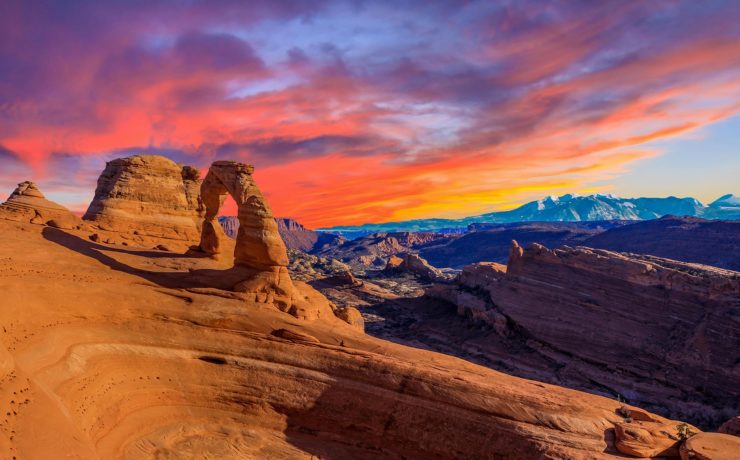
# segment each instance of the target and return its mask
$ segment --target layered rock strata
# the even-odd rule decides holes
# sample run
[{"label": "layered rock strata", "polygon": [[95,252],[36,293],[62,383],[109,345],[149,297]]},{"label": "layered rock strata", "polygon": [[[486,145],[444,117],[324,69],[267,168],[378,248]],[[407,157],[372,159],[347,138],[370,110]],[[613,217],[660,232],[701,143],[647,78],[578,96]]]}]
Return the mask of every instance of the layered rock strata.
[{"label": "layered rock strata", "polygon": [[195,167],[180,165],[165,157],[156,155],[135,155],[129,157],[117,159],[108,162],[98,181],[93,200],[83,218],[98,226],[102,230],[155,238],[176,240],[197,243],[200,236],[200,221],[202,217],[202,207],[199,200],[200,174]]},{"label": "layered rock strata", "polygon": [[520,343],[564,369],[559,374],[562,381],[583,382],[577,375],[589,375],[587,386],[605,393],[618,394],[631,401],[671,415],[687,417],[697,423],[716,427],[731,414],[740,412],[737,362],[740,358],[740,273],[711,267],[685,263],[649,256],[629,255],[581,247],[550,250],[535,243],[525,250],[513,242],[507,268],[494,264],[475,264],[464,269],[455,287],[438,286],[428,292],[456,303],[459,313],[491,326],[511,343]]},{"label": "layered rock strata", "polygon": [[66,208],[46,198],[35,183],[30,181],[24,181],[12,192],[7,201],[0,205],[0,218],[22,222],[51,225],[60,228],[75,228],[82,224],[81,220]]}]

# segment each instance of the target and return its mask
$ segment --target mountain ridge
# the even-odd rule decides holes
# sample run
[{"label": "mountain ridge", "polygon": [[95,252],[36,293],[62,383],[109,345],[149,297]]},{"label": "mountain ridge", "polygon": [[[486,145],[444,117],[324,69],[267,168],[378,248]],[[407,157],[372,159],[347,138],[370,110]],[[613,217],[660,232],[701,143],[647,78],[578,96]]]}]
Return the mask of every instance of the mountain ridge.
[{"label": "mountain ridge", "polygon": [[567,194],[560,196],[551,195],[544,198],[526,203],[512,210],[495,212],[455,219],[432,218],[349,226],[337,226],[317,229],[316,231],[338,233],[350,238],[376,232],[403,231],[455,231],[466,228],[472,224],[485,222],[492,223],[567,221],[637,220],[646,220],[658,218],[668,215],[700,217],[711,219],[720,219],[735,220],[740,219],[740,198],[732,194],[724,195],[707,205],[692,197],[681,198],[673,196],[658,198],[647,197],[623,198],[610,194],[592,194],[588,195]]}]

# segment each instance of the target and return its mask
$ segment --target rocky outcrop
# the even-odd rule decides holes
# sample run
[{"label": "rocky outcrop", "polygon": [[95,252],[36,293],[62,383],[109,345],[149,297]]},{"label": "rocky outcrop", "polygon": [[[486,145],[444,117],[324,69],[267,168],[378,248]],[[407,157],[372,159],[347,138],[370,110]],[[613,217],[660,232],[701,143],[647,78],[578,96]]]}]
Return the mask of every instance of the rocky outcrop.
[{"label": "rocky outcrop", "polygon": [[217,220],[219,210],[227,195],[231,195],[237,204],[238,210],[239,227],[233,254],[235,267],[241,270],[243,279],[233,287],[235,291],[249,294],[255,301],[272,305],[299,318],[313,319],[332,314],[333,306],[319,293],[305,284],[302,290],[297,289],[289,275],[287,250],[280,236],[271,210],[252,177],[253,166],[231,161],[217,161],[212,164],[201,186],[201,199],[205,209],[199,248],[205,253],[218,257],[222,255],[226,237]]},{"label": "rocky outcrop", "polygon": [[[670,416],[683,418],[704,426],[717,427],[729,413],[740,412],[736,364],[740,358],[738,344],[740,340],[740,273],[721,269],[648,256],[618,253],[581,247],[550,250],[536,243],[524,249],[514,242],[506,269],[486,264],[476,264],[462,270],[455,287],[437,287],[428,293],[455,303],[460,313],[491,326],[509,343],[520,343],[534,353],[570,370],[558,373],[559,382],[622,396],[633,402]],[[579,375],[588,375],[585,382]]]},{"label": "rocky outcrop", "polygon": [[82,225],[81,220],[66,208],[46,198],[35,183],[30,181],[24,181],[12,192],[7,201],[0,205],[0,218],[22,222],[37,224],[43,224],[66,229],[76,228]]},{"label": "rocky outcrop", "polygon": [[361,237],[350,241],[340,242],[328,245],[315,253],[325,257],[330,257],[351,265],[358,270],[375,268],[382,269],[390,256],[414,252],[420,248],[449,241],[454,236],[446,234],[429,232],[397,232],[393,233],[378,233]]},{"label": "rocky outcrop", "polygon": [[202,216],[202,207],[199,200],[200,174],[194,167],[180,165],[165,157],[156,155],[136,155],[109,161],[99,179],[93,200],[83,218],[95,224],[102,230],[162,239],[179,240],[194,243],[200,238],[200,220]]},{"label": "rocky outcrop", "polygon": [[740,436],[740,416],[736,416],[724,422],[719,428],[718,432],[736,436]]},{"label": "rocky outcrop", "polygon": [[364,320],[359,310],[356,308],[349,306],[342,308],[337,310],[337,317],[341,319],[357,329],[364,331]]},{"label": "rocky outcrop", "polygon": [[735,460],[740,458],[740,438],[722,433],[699,433],[690,437],[681,445],[680,452],[681,460]]},{"label": "rocky outcrop", "polygon": [[609,229],[627,224],[627,221],[600,221],[598,222],[528,222],[497,224],[487,223],[471,224],[467,233],[444,244],[434,245],[420,249],[419,254],[435,266],[460,269],[467,265],[478,262],[491,262],[506,263],[511,240],[517,240],[524,246],[535,242],[551,247],[584,245],[584,241]]},{"label": "rocky outcrop", "polygon": [[385,274],[395,274],[408,273],[418,277],[424,281],[437,282],[443,282],[451,280],[452,276],[446,274],[431,265],[417,254],[407,253],[403,257],[395,256],[391,256],[386,264],[384,271]]}]

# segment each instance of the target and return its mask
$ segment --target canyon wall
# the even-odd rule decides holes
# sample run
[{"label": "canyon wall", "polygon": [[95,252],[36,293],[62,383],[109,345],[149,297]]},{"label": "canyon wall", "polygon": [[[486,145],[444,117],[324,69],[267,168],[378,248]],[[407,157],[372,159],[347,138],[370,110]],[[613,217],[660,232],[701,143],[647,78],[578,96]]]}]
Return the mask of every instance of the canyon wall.
[{"label": "canyon wall", "polygon": [[740,354],[740,273],[713,267],[691,264],[655,257],[618,253],[581,247],[550,250],[536,243],[525,249],[513,243],[507,267],[488,263],[475,264],[465,268],[454,286],[437,286],[429,293],[456,303],[459,313],[495,329],[498,334],[533,350],[557,364],[562,382],[579,381],[578,374],[588,375],[589,387],[605,394],[619,395],[632,402],[672,416],[680,416],[712,427],[740,411],[740,390],[738,386]]}]

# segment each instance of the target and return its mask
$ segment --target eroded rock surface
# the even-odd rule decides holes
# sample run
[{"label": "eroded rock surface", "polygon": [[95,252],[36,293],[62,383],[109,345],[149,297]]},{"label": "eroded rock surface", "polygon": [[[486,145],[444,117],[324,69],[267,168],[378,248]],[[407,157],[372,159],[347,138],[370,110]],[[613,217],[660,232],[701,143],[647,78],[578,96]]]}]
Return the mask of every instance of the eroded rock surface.
[{"label": "eroded rock surface", "polygon": [[[462,270],[456,287],[437,286],[428,293],[455,303],[459,313],[494,328],[502,343],[530,350],[520,356],[513,355],[507,360],[529,368],[522,374],[535,377],[546,361],[555,362],[557,382],[608,394],[621,395],[633,403],[704,426],[716,428],[730,414],[739,412],[740,391],[736,364],[740,358],[740,273],[711,267],[685,263],[649,256],[629,255],[581,247],[550,250],[536,243],[524,249],[514,242],[506,269],[492,264],[475,264]],[[543,373],[541,379],[553,378]]]},{"label": "eroded rock surface", "polygon": [[200,237],[200,221],[202,217],[202,208],[199,200],[200,174],[198,170],[190,166],[180,165],[165,157],[156,155],[136,155],[109,161],[98,180],[94,198],[83,218],[98,226],[102,230],[158,239],[168,239],[196,243]]},{"label": "eroded rock surface", "polygon": [[616,413],[618,401],[506,375],[462,360],[369,337],[335,317],[305,322],[230,291],[223,279],[232,269],[230,261],[137,251],[119,245],[103,246],[88,239],[86,233],[0,220],[0,306],[0,399],[0,457],[36,460],[60,457],[116,459],[184,458],[397,459],[622,459],[615,446],[614,426],[623,420]]},{"label": "eroded rock surface", "polygon": [[59,228],[71,229],[82,225],[81,220],[66,208],[46,198],[35,183],[30,181],[24,181],[19,184],[9,197],[7,201],[0,205],[0,218],[22,222],[50,225]]},{"label": "eroded rock surface", "polygon": [[740,458],[740,438],[726,434],[720,433],[698,433],[686,440],[682,445],[680,449],[680,455],[682,460],[735,460]]}]

